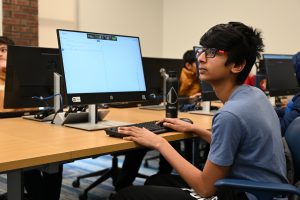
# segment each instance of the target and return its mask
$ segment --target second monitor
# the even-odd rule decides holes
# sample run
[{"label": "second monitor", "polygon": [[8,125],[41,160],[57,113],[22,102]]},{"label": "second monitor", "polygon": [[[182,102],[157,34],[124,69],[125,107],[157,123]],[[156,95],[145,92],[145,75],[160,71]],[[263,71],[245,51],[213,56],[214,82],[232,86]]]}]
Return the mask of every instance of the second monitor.
[{"label": "second monitor", "polygon": [[263,54],[263,60],[266,71],[267,83],[267,88],[269,92],[270,96],[282,96],[295,94],[299,92],[300,92],[300,87],[298,84],[295,74],[294,65],[292,59],[293,55],[273,54]]},{"label": "second monitor", "polygon": [[49,107],[53,106],[54,87],[53,74],[55,72],[62,74],[62,69],[59,60],[59,54],[58,49],[37,47],[19,46],[9,46],[8,49],[7,68],[5,89],[4,108],[28,108]]}]

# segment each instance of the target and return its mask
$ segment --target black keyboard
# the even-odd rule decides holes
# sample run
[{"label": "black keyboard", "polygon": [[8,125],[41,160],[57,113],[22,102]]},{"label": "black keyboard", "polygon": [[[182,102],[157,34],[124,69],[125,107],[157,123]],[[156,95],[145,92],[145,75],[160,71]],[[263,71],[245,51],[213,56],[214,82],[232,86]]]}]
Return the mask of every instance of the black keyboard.
[{"label": "black keyboard", "polygon": [[[171,130],[173,129],[167,128],[159,124],[156,124],[157,121],[150,121],[148,122],[144,122],[135,124],[127,125],[130,126],[134,126],[138,127],[143,128],[143,127],[157,134],[173,131]],[[127,136],[121,133],[118,133],[118,127],[111,127],[113,128],[109,128],[105,129],[107,135],[114,137],[118,137],[121,138]]]}]

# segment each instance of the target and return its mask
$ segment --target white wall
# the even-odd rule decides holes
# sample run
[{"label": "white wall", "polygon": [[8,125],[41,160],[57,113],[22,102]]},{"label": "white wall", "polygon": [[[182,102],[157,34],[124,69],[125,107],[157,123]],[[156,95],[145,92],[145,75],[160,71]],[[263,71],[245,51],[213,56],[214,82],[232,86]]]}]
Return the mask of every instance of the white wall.
[{"label": "white wall", "polygon": [[199,43],[200,37],[211,27],[220,23],[225,23],[229,21],[241,21],[247,24],[262,30],[265,44],[265,51],[269,53],[294,53],[300,50],[300,29],[299,25],[300,14],[299,10],[300,6],[300,0],[253,0],[249,1],[241,0],[228,0],[224,1],[220,0],[213,1],[201,0],[94,0],[40,0],[39,3],[39,38],[40,46],[46,46],[53,47],[57,46],[57,41],[55,31],[56,28],[76,29],[90,31],[131,35],[140,36],[143,55],[149,56],[181,58],[184,51]]},{"label": "white wall", "polygon": [[65,29],[77,29],[78,17],[77,11],[78,7],[77,4],[78,4],[77,0],[39,0],[38,4],[39,14],[39,46],[44,47],[58,47],[56,32],[56,29],[60,28]]},{"label": "white wall", "polygon": [[140,38],[143,56],[161,56],[162,54],[162,4],[162,0],[108,0],[110,1],[102,0],[80,0],[79,9],[79,28],[82,30],[98,32],[102,33],[121,34],[135,36],[139,36]]},{"label": "white wall", "polygon": [[300,14],[300,0],[253,0],[249,1],[241,0],[228,0],[224,1],[220,0],[213,1],[201,0],[163,0],[163,25],[164,29],[163,34],[163,55],[167,57],[177,57],[182,55],[185,50],[199,44],[200,37],[211,27],[220,23],[226,23],[230,21],[240,21],[248,25],[258,28],[262,31],[265,45],[265,52],[272,53],[295,53],[300,50],[300,28],[299,24]]},{"label": "white wall", "polygon": [[139,36],[141,41],[142,53],[145,56],[155,56],[160,57],[162,53],[162,0],[108,0],[62,0],[64,1],[56,0],[47,1],[45,0],[39,0],[39,46],[53,47],[57,47],[57,40],[55,30],[58,28],[74,29],[95,32],[117,34],[121,34],[135,36]]}]

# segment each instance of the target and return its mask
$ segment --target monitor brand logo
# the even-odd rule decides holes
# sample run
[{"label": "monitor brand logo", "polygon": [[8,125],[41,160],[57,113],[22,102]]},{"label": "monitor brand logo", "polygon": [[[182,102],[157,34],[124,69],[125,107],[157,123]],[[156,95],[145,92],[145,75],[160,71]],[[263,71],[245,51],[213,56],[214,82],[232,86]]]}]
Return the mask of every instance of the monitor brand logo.
[{"label": "monitor brand logo", "polygon": [[76,97],[72,97],[72,102],[76,103],[81,102],[81,100],[80,96]]},{"label": "monitor brand logo", "polygon": [[112,96],[109,97],[111,101],[112,100],[115,98]]}]

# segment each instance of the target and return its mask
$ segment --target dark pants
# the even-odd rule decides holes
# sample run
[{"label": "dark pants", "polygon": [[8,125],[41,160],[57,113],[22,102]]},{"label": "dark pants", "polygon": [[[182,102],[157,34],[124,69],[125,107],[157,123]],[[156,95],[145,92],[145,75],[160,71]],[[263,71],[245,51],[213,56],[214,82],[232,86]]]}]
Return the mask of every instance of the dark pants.
[{"label": "dark pants", "polygon": [[179,176],[166,174],[156,175],[152,176],[145,182],[145,186],[135,186],[126,188],[117,193],[113,198],[113,200],[144,200],[142,199],[151,200],[164,200],[168,199],[177,200],[197,200],[198,195],[191,190],[190,190],[188,186]]},{"label": "dark pants", "polygon": [[[112,200],[164,200],[168,199],[177,200],[198,200],[203,199],[191,189],[180,176],[167,174],[156,175],[152,176],[145,182],[145,186],[134,186],[125,188],[113,196]],[[223,190],[225,191],[220,191],[216,197],[206,198],[213,200],[217,199],[220,200],[247,200],[246,194],[242,193],[237,193],[231,190]]]},{"label": "dark pants", "polygon": [[62,176],[63,168],[61,164],[59,167],[59,171],[55,173],[49,173],[43,172],[39,170],[33,170],[25,171],[24,174],[24,185],[30,199],[31,200],[59,200],[60,196],[62,181]]},{"label": "dark pants", "polygon": [[[140,167],[142,162],[145,155],[149,150],[150,149],[138,149],[126,153],[122,168],[114,185],[115,185],[115,190],[118,191],[133,184],[133,182],[137,176]],[[159,167],[158,174],[169,174],[172,172],[173,168],[164,158],[164,157],[160,155]],[[180,146],[179,142],[175,142],[171,144],[175,149],[179,150]]]}]

